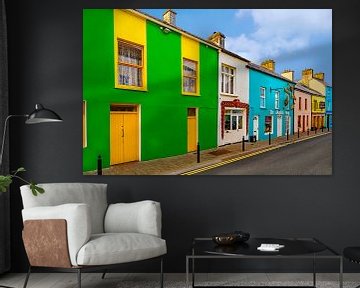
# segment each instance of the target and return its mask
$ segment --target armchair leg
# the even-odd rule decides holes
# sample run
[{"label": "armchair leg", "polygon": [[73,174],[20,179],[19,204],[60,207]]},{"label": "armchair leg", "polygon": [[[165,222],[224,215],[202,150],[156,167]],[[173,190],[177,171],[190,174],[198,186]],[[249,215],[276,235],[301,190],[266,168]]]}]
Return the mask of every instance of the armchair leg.
[{"label": "armchair leg", "polygon": [[30,264],[26,277],[23,287],[24,288],[28,287],[27,286],[28,281],[31,273],[31,266]]},{"label": "armchair leg", "polygon": [[78,288],[81,288],[81,269],[77,269],[77,274]]},{"label": "armchair leg", "polygon": [[107,270],[104,270],[104,271],[101,278],[104,279],[107,272]]},{"label": "armchair leg", "polygon": [[160,287],[162,288],[164,287],[163,282],[164,282],[163,267],[163,257],[161,257],[160,268],[161,269],[160,274]]}]

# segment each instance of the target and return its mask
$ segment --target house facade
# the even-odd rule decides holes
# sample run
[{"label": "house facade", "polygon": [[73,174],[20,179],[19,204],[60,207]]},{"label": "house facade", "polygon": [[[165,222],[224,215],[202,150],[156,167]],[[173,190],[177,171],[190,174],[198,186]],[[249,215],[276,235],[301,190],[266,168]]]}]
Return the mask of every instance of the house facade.
[{"label": "house facade", "polygon": [[286,78],[279,74],[275,73],[275,63],[272,59],[262,62],[261,66],[251,63],[248,64],[249,70],[250,87],[249,106],[249,137],[256,136],[256,140],[265,140],[269,138],[269,133],[271,138],[274,138],[286,135],[287,131],[291,134],[293,130],[293,120],[294,116],[293,111],[294,100],[293,90],[296,83]]},{"label": "house facade", "polygon": [[250,61],[225,49],[225,36],[219,32],[214,32],[209,38],[209,40],[220,47],[218,70],[219,79],[218,104],[218,146],[235,143],[248,139],[249,95],[249,70],[246,66]]},{"label": "house facade", "polygon": [[218,89],[218,47],[207,41],[199,38],[178,28],[175,24],[176,14],[171,10],[166,11],[163,21],[133,9],[83,9],[83,171],[96,170],[97,160],[100,155],[103,168],[127,162],[148,160],[183,154],[196,150],[198,142],[203,150],[217,147]]},{"label": "house facade", "polygon": [[311,106],[312,96],[315,91],[311,90],[305,86],[301,84],[297,83],[295,87],[295,94],[294,117],[294,131],[305,132],[311,129],[311,113],[312,111]]}]

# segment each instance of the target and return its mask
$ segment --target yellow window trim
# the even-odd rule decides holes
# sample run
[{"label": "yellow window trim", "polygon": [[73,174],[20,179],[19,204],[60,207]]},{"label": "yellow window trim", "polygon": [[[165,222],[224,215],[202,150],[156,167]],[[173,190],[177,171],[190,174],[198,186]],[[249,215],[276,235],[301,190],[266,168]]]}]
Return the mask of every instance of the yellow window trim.
[{"label": "yellow window trim", "polygon": [[182,95],[191,96],[202,96],[198,93],[184,92],[182,92]]},{"label": "yellow window trim", "polygon": [[[115,64],[115,88],[122,89],[141,91],[147,91],[147,82],[145,78],[146,77],[145,68],[146,63],[145,60],[145,55],[144,51],[146,46],[136,43],[117,37],[116,42]],[[142,74],[142,82],[143,86],[123,85],[119,84],[118,81],[119,76],[118,67],[121,64],[132,67],[141,68]],[[138,65],[124,62],[120,62],[118,59],[119,55],[119,42],[122,42],[131,46],[134,46],[141,49],[142,59],[142,65]]]},{"label": "yellow window trim", "polygon": [[[182,85],[181,90],[183,95],[194,96],[200,96],[199,87],[200,83],[199,82],[200,73],[199,68],[199,61],[187,58],[188,57],[182,57],[181,76],[181,80]],[[184,60],[187,60],[195,63],[196,65],[196,76],[184,76],[183,65],[184,67]],[[196,79],[196,86],[195,88],[196,92],[187,92],[183,91],[184,85],[184,77],[195,79]]]}]

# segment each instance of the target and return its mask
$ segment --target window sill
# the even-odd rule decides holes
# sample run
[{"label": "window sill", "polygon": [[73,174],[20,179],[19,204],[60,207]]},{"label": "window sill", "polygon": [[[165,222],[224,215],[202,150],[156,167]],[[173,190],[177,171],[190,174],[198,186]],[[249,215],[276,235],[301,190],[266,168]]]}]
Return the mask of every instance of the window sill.
[{"label": "window sill", "polygon": [[146,92],[148,91],[146,87],[131,86],[123,85],[117,85],[116,84],[115,89],[118,89],[130,90],[137,91]]},{"label": "window sill", "polygon": [[182,95],[189,96],[202,96],[198,93],[194,93],[186,92],[182,92]]},{"label": "window sill", "polygon": [[220,92],[220,95],[223,96],[236,97],[240,97],[240,95],[234,94],[232,94]]}]

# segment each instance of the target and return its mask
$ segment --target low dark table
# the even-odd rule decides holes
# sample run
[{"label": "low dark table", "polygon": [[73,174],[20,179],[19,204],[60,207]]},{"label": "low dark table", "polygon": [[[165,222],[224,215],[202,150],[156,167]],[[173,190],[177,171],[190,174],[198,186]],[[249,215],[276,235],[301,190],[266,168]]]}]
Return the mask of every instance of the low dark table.
[{"label": "low dark table", "polygon": [[[192,245],[191,254],[186,256],[186,287],[189,287],[189,269],[191,264],[192,283],[191,287],[203,287],[201,286],[195,285],[195,259],[218,259],[229,258],[252,259],[313,259],[313,286],[293,286],[296,287],[316,287],[316,259],[334,259],[339,261],[339,287],[343,288],[343,259],[341,255],[320,241],[314,238],[284,238],[280,239],[276,238],[250,238],[247,242],[225,246],[220,246],[213,242],[211,238],[195,238]],[[275,252],[265,251],[267,252],[256,250],[263,243],[271,243],[284,245],[284,247]],[[246,286],[234,286],[237,287],[248,287]]]}]

